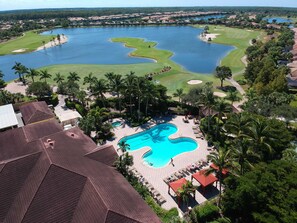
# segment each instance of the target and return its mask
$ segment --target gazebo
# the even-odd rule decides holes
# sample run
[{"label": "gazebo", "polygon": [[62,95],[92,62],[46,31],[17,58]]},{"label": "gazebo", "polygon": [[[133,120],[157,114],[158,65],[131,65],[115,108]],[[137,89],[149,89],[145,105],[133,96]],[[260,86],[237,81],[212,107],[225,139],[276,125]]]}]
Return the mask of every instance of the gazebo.
[{"label": "gazebo", "polygon": [[212,174],[206,175],[205,172],[205,168],[204,170],[200,170],[200,171],[196,173],[191,176],[191,180],[193,180],[193,178],[200,183],[201,187],[203,187],[203,192],[204,192],[206,187],[210,185],[211,185],[219,179]]},{"label": "gazebo", "polygon": [[[224,176],[226,176],[228,174],[229,170],[225,168],[222,170],[223,177]],[[209,166],[212,168],[216,170],[219,170],[219,167],[213,163]]]},{"label": "gazebo", "polygon": [[[170,189],[172,189],[177,196],[178,198],[178,207],[180,203],[180,195],[178,190],[181,189],[182,189],[183,185],[186,185],[188,181],[184,178],[180,178],[182,179],[179,179],[175,181],[169,183],[168,186],[168,194],[170,194]],[[195,197],[195,194],[194,195]]]}]

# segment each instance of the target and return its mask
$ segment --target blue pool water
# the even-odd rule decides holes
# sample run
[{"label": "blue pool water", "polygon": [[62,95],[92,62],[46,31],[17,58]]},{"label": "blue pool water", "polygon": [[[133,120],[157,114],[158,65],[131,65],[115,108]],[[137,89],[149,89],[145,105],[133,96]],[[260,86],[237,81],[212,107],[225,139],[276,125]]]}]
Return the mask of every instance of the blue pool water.
[{"label": "blue pool water", "polygon": [[116,122],[112,122],[112,127],[117,127],[121,126],[122,122],[121,124],[121,121],[114,121]]},{"label": "blue pool water", "polygon": [[195,150],[198,146],[197,142],[195,140],[188,138],[183,138],[185,137],[174,139],[169,139],[168,137],[173,134],[177,132],[177,127],[172,124],[160,124],[150,129],[137,134],[125,137],[119,141],[124,141],[130,145],[130,149],[131,151],[140,149],[147,146],[151,148],[151,151],[145,154],[143,157],[144,160],[147,164],[157,168],[162,167],[166,165],[170,162],[170,159],[182,153],[191,151]]}]

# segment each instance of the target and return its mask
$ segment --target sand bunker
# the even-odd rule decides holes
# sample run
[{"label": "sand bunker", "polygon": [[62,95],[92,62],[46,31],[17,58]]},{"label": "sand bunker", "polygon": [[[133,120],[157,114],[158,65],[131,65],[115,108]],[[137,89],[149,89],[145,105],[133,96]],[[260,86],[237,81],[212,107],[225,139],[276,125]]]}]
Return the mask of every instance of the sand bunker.
[{"label": "sand bunker", "polygon": [[225,93],[219,92],[214,92],[214,95],[220,97],[226,97],[227,95]]},{"label": "sand bunker", "polygon": [[23,48],[21,49],[20,49],[12,51],[12,53],[21,53],[26,51],[27,50]]},{"label": "sand bunker", "polygon": [[204,41],[208,41],[209,39],[213,40],[214,39],[219,35],[221,34],[217,34],[213,33],[214,34],[203,34],[199,35],[199,38]]},{"label": "sand bunker", "polygon": [[187,82],[189,85],[195,85],[200,84],[204,81],[198,80],[191,80]]}]

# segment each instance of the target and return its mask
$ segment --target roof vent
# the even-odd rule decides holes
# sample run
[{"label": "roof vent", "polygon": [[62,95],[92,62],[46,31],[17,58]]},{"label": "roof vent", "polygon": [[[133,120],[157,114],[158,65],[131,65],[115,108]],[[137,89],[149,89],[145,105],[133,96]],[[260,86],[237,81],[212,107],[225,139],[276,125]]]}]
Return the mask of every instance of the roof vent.
[{"label": "roof vent", "polygon": [[49,142],[50,147],[51,146],[54,146],[54,142]]},{"label": "roof vent", "polygon": [[71,136],[74,137],[76,135],[73,133],[71,133]]},{"label": "roof vent", "polygon": [[47,139],[47,143],[51,142],[52,140],[51,139]]}]

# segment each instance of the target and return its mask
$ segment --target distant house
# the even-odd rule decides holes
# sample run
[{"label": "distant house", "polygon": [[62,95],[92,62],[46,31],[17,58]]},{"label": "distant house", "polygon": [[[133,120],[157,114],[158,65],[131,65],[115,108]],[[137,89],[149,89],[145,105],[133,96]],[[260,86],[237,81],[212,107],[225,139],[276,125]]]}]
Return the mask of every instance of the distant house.
[{"label": "distant house", "polygon": [[35,102],[29,103],[20,107],[20,111],[22,115],[24,123],[26,125],[30,124],[55,118],[55,116],[50,109],[49,109],[47,104],[43,101],[39,102]]},{"label": "distant house", "polygon": [[[96,144],[77,127],[64,132],[55,119],[51,119],[0,133],[0,222],[28,223],[37,222],[67,222],[138,223],[150,223],[161,222],[155,214],[123,176],[110,166],[118,156],[112,147],[105,147],[97,148]],[[47,113],[43,113],[35,107],[32,111],[27,107],[25,108],[31,111],[25,113],[35,115],[41,113],[40,117],[33,120],[42,120],[49,117]],[[30,123],[33,119],[26,117],[26,121]]]}]

